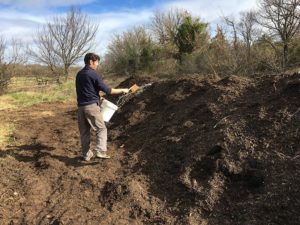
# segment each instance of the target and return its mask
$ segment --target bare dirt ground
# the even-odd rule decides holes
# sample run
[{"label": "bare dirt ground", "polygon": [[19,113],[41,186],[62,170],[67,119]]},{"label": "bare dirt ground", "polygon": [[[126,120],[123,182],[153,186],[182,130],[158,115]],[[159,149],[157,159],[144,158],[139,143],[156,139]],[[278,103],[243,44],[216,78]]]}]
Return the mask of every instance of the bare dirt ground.
[{"label": "bare dirt ground", "polygon": [[[14,111],[0,111],[0,121],[10,121],[16,123],[16,130],[11,138],[10,144],[0,151],[0,224],[8,225],[23,224],[55,225],[116,224],[190,224],[194,225],[245,224],[249,225],[274,224],[300,224],[300,95],[300,74],[292,75],[272,75],[256,79],[233,76],[222,79],[197,76],[192,76],[177,80],[155,82],[122,106],[109,123],[109,149],[112,159],[108,160],[94,159],[88,163],[80,161],[76,108],[74,104],[51,103],[39,105]],[[134,83],[143,84],[151,82],[151,79],[130,78],[119,85],[128,86]]]}]

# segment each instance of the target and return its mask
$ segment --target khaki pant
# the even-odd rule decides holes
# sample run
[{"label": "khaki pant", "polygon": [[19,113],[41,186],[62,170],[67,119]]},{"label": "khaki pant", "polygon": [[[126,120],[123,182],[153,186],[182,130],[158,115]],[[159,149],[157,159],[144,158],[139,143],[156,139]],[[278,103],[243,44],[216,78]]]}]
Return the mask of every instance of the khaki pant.
[{"label": "khaki pant", "polygon": [[95,103],[90,105],[78,107],[78,125],[80,133],[82,155],[85,156],[89,150],[90,148],[90,131],[91,127],[95,132],[96,130],[96,151],[107,151],[107,129],[104,122],[102,114],[100,111],[100,107]]}]

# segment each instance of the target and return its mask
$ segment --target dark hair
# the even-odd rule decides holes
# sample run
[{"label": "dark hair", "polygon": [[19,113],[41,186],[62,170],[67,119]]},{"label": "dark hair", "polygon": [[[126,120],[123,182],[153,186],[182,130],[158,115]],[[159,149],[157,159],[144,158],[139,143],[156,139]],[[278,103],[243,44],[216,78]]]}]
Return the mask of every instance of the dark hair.
[{"label": "dark hair", "polygon": [[100,59],[99,55],[92,53],[87,53],[84,58],[84,61],[86,65],[89,65],[90,64],[90,60],[94,61],[98,61],[96,60],[100,61]]}]

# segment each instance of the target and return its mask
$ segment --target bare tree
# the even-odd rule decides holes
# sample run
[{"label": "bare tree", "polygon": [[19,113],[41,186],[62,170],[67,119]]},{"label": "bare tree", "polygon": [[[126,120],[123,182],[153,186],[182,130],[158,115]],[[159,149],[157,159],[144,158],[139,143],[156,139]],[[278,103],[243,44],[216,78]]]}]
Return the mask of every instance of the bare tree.
[{"label": "bare tree", "polygon": [[223,17],[225,22],[227,25],[228,26],[232,28],[233,34],[233,46],[236,52],[238,49],[238,40],[237,25],[236,21],[232,18],[228,17]]},{"label": "bare tree", "polygon": [[[11,78],[14,74],[14,71],[17,65],[22,64],[24,64],[27,60],[26,56],[24,50],[23,52],[24,47],[21,41],[16,39],[11,40],[11,42],[9,42],[5,41],[4,37],[0,36],[0,94],[3,94],[6,90],[7,87],[10,82]],[[9,54],[5,54],[7,49],[9,49]]]},{"label": "bare tree", "polygon": [[171,10],[167,12],[157,11],[155,13],[151,23],[151,29],[153,32],[154,36],[158,39],[159,43],[164,44],[169,43],[173,43],[177,32],[177,30],[180,25],[183,21],[184,18],[188,15],[187,11],[180,9],[171,9]]},{"label": "bare tree", "polygon": [[134,74],[141,71],[151,70],[154,62],[156,58],[156,52],[155,45],[150,36],[144,27],[134,27],[134,28],[120,35],[115,35],[108,47],[108,51],[105,57],[105,67],[109,68],[110,72],[118,74]]},{"label": "bare tree", "polygon": [[31,51],[31,54],[36,61],[47,65],[56,77],[59,83],[62,75],[67,80],[70,66],[72,65],[92,48],[94,43],[93,43],[99,26],[92,24],[87,16],[75,8],[71,8],[66,16],[55,16],[52,21],[46,23],[37,33],[36,45],[37,51]]},{"label": "bare tree", "polygon": [[0,64],[2,64],[4,60],[5,46],[5,41],[3,37],[1,35],[0,37]]},{"label": "bare tree", "polygon": [[163,49],[162,55],[166,58],[176,58],[178,50],[176,45],[175,42],[177,32],[179,27],[182,23],[185,17],[189,15],[190,15],[186,10],[180,9],[172,9],[166,12],[160,11],[156,11],[153,18],[151,22],[150,28],[154,37],[162,47]]},{"label": "bare tree", "polygon": [[300,13],[299,9],[300,5],[300,0],[260,0],[259,5],[260,8],[258,21],[261,25],[269,30],[273,34],[280,38],[282,45],[282,66],[285,67],[287,63],[288,59],[289,47],[290,42],[299,29],[300,25]]},{"label": "bare tree", "polygon": [[10,78],[6,72],[6,64],[4,62],[5,45],[5,41],[3,37],[0,37],[0,94],[4,94],[3,93],[5,89],[8,84],[8,82],[10,79]]},{"label": "bare tree", "polygon": [[256,20],[256,12],[252,11],[247,11],[249,12],[242,12],[240,15],[240,20],[237,26],[237,30],[242,37],[247,47],[247,60],[248,62],[251,56],[251,46],[253,42],[254,38],[255,35],[256,37],[257,29],[255,28]]}]

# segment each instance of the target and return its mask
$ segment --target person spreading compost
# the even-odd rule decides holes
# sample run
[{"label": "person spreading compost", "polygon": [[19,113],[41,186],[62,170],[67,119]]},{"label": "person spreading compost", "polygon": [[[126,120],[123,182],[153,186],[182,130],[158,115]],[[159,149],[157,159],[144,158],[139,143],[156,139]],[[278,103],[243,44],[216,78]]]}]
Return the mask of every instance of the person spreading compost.
[{"label": "person spreading compost", "polygon": [[107,95],[112,94],[117,94],[128,93],[129,89],[125,88],[123,89],[119,88],[119,89],[112,88],[105,84],[100,76],[97,74],[96,69],[99,64],[100,58],[97,54],[91,53],[87,53],[84,58],[85,67],[80,70],[77,74],[76,79],[76,91],[77,95],[78,115],[78,125],[80,133],[81,147],[82,156],[85,161],[89,161],[93,156],[93,151],[90,150],[90,129],[92,128],[96,133],[96,156],[99,158],[107,159],[111,157],[107,154],[107,129],[101,112],[100,111],[100,96],[99,92],[102,91],[106,93]]}]

